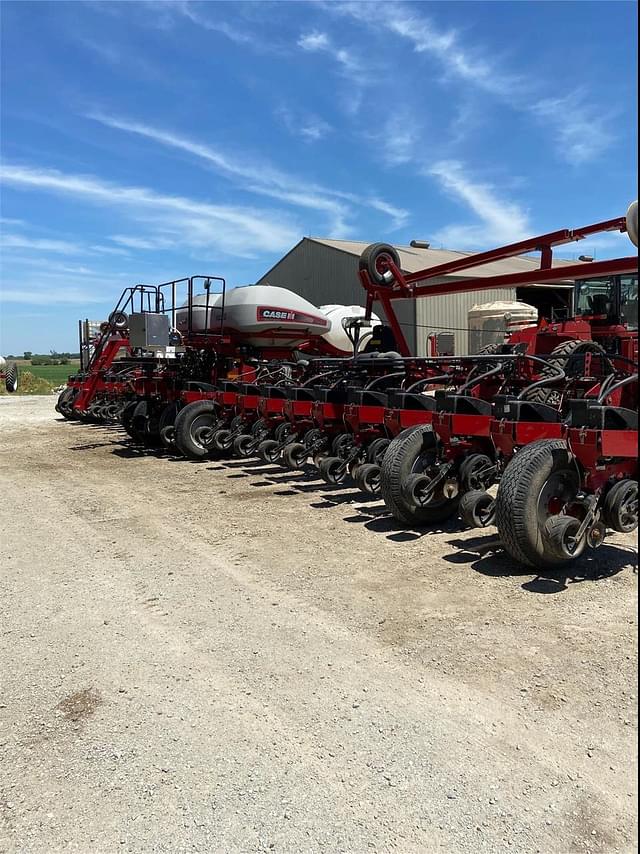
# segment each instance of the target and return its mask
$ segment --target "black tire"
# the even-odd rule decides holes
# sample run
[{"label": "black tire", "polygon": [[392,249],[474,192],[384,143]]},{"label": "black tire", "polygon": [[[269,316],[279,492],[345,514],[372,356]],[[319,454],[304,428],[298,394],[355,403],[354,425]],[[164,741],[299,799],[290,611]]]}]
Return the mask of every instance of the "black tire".
[{"label": "black tire", "polygon": [[18,368],[16,362],[8,363],[5,369],[5,388],[8,393],[15,393],[18,389]]},{"label": "black tire", "polygon": [[354,479],[356,484],[361,491],[371,495],[379,494],[380,490],[380,482],[381,470],[380,465],[373,463],[366,463],[359,466],[354,473]]},{"label": "black tire", "polygon": [[274,432],[274,437],[277,442],[281,444],[285,442],[287,438],[293,431],[293,427],[291,423],[287,421],[282,423],[277,426]]},{"label": "black tire", "polygon": [[66,420],[73,420],[73,401],[76,395],[77,390],[73,388],[67,388],[60,394],[55,408]]},{"label": "black tire", "polygon": [[188,459],[198,460],[207,457],[210,452],[209,446],[204,444],[197,434],[202,427],[212,429],[217,421],[216,407],[212,401],[206,400],[201,400],[189,404],[181,409],[175,418],[175,445],[179,452]]},{"label": "black tire", "polygon": [[[528,566],[549,568],[557,565],[558,561],[547,544],[545,526],[548,519],[557,514],[576,497],[580,480],[576,466],[565,442],[561,440],[539,440],[518,451],[506,468],[500,481],[496,502],[496,523],[504,548],[514,559]],[[555,502],[555,506],[550,506],[551,497]]]},{"label": "black tire", "polygon": [[158,432],[162,445],[167,448],[173,448],[175,444],[175,423],[180,407],[179,402],[175,401],[166,405],[161,412],[158,422]]},{"label": "black tire", "polygon": [[367,459],[368,463],[380,466],[387,450],[390,444],[390,440],[386,438],[378,438],[371,442],[367,449]]},{"label": "black tire", "polygon": [[250,429],[251,434],[255,437],[262,435],[266,438],[269,432],[269,429],[266,420],[263,418],[258,418],[252,425]]},{"label": "black tire", "polygon": [[307,461],[309,456],[307,447],[301,443],[291,443],[284,448],[282,454],[282,463],[289,469],[293,471],[297,471],[303,468]]},{"label": "black tire", "polygon": [[415,473],[414,468],[425,448],[425,443],[435,445],[435,439],[431,425],[417,425],[402,432],[391,442],[384,456],[381,468],[381,492],[387,507],[395,519],[405,525],[424,525],[443,521],[451,517],[457,510],[458,498],[446,499],[439,504],[423,507],[413,505],[405,494],[403,487],[408,478]]},{"label": "black tire", "polygon": [[462,520],[469,528],[484,528],[493,524],[495,520],[495,501],[485,490],[472,490],[463,494],[460,500],[459,507],[459,513]]},{"label": "black tire", "polygon": [[578,542],[575,537],[581,525],[580,520],[571,516],[556,515],[549,518],[545,524],[544,535],[548,551],[553,557],[556,564],[568,563],[578,558],[584,552],[587,542],[586,531]]},{"label": "black tire", "polygon": [[247,434],[242,434],[234,439],[233,444],[233,455],[243,459],[247,459],[256,455],[256,440],[254,437]]},{"label": "black tire", "polygon": [[326,457],[319,463],[319,471],[322,478],[325,482],[335,485],[344,482],[348,474],[348,470],[344,465],[344,461],[337,457]]},{"label": "black tire", "polygon": [[[486,454],[474,453],[466,457],[459,466],[459,476],[460,488],[462,492],[473,491],[483,491],[490,486],[494,479],[495,475],[495,471],[493,462]],[[487,470],[491,471],[490,475]]]},{"label": "black tire", "polygon": [[133,411],[129,424],[128,434],[137,442],[144,443],[147,437],[149,430],[149,405],[146,400],[142,400],[137,403],[136,407]]},{"label": "black tire", "polygon": [[121,416],[121,423],[126,432],[130,435],[131,424],[131,420],[134,412],[138,404],[138,400],[134,400],[127,403],[123,409]]},{"label": "black tire", "polygon": [[354,439],[353,435],[348,433],[340,433],[333,438],[331,445],[331,450],[333,455],[337,457],[341,456],[353,445]]},{"label": "black tire", "polygon": [[211,447],[220,452],[228,452],[233,447],[233,435],[230,429],[226,428],[218,428],[213,433],[211,441]]},{"label": "black tire", "polygon": [[323,434],[321,430],[317,428],[310,428],[304,435],[302,441],[305,446],[308,447],[315,444],[317,442],[322,438]]},{"label": "black tire", "polygon": [[[566,380],[560,381],[566,383],[582,375],[584,371],[584,359],[580,357],[588,352],[602,357],[603,366],[608,366],[609,370],[604,369],[604,373],[613,373],[613,368],[605,351],[600,345],[593,341],[570,340],[558,345],[552,350],[547,362],[540,370],[540,379],[557,375],[558,368],[566,373]],[[562,406],[564,393],[562,389],[556,389],[544,386],[534,389],[526,395],[527,400],[548,405],[558,409]]]},{"label": "black tire", "polygon": [[604,499],[603,512],[603,518],[606,525],[616,531],[623,533],[629,533],[637,529],[638,525],[638,482],[630,479],[625,479],[613,485]]},{"label": "black tire", "polygon": [[280,444],[278,441],[269,439],[262,441],[258,447],[258,455],[265,463],[272,464],[278,462],[282,453]]},{"label": "black tire", "polygon": [[128,317],[126,313],[122,311],[113,311],[109,316],[108,321],[111,326],[115,329],[119,331],[125,330],[128,326]]},{"label": "black tire", "polygon": [[397,252],[392,246],[382,243],[376,243],[368,246],[362,253],[359,260],[359,270],[367,272],[372,282],[377,285],[382,286],[391,286],[395,280],[390,270],[385,270],[385,261],[391,259],[397,268],[401,268],[399,256]]}]

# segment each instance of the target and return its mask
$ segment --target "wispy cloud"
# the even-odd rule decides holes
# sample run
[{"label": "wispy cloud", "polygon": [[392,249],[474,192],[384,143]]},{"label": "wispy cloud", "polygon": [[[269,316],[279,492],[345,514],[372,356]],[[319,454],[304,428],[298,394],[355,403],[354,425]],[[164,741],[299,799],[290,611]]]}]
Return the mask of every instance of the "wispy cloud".
[{"label": "wispy cloud", "polygon": [[140,250],[154,250],[171,248],[175,245],[172,241],[165,239],[120,235],[114,235],[110,237],[113,242],[131,249]]},{"label": "wispy cloud", "polygon": [[303,111],[299,111],[283,105],[275,111],[276,117],[280,120],[290,134],[301,139],[306,142],[317,142],[333,132],[333,126],[316,115]]},{"label": "wispy cloud", "polygon": [[462,163],[455,161],[439,161],[424,172],[436,179],[444,191],[468,208],[480,221],[468,224],[452,224],[441,229],[432,235],[433,240],[449,248],[462,249],[475,249],[497,244],[513,242],[525,238],[531,230],[527,212],[516,203],[503,199],[492,184],[475,180],[468,175]]},{"label": "wispy cloud", "polygon": [[395,3],[363,2],[339,2],[325,3],[323,7],[329,12],[348,16],[362,25],[378,29],[383,28],[409,43],[417,54],[428,54],[439,64],[445,82],[456,80],[468,87],[485,92],[515,111],[531,116],[547,129],[551,123],[558,156],[573,163],[583,163],[594,160],[604,153],[615,139],[611,131],[611,112],[590,109],[585,103],[584,91],[579,90],[557,99],[544,97],[545,83],[525,72],[509,72],[486,46],[469,44],[455,29],[442,30],[431,18],[400,1]]},{"label": "wispy cloud", "polygon": [[260,162],[254,158],[243,160],[232,156],[213,147],[177,134],[142,123],[94,112],[89,117],[108,126],[144,137],[164,146],[185,152],[204,162],[212,169],[239,185],[243,191],[271,198],[290,205],[323,213],[328,216],[330,236],[345,237],[351,229],[349,222],[353,207],[371,207],[383,213],[393,212],[393,228],[406,216],[406,212],[383,200],[358,195],[320,185],[299,176],[284,172],[268,163]]},{"label": "wispy cloud", "polygon": [[[116,254],[125,256],[130,255],[127,251],[107,246],[97,245],[87,245],[66,240],[34,237],[22,234],[2,233],[0,237],[0,246],[5,250],[27,250],[33,252],[39,252],[59,254],[70,256],[104,254]],[[21,221],[15,221],[17,225],[27,225]]]},{"label": "wispy cloud", "polygon": [[202,14],[192,3],[186,2],[172,2],[159,4],[162,6],[170,9],[182,15],[193,23],[207,30],[221,33],[229,39],[237,44],[243,45],[255,43],[256,39],[247,31],[246,27],[236,27],[220,17],[220,7],[216,6],[216,14],[215,18],[211,18]]},{"label": "wispy cloud", "polygon": [[533,114],[550,124],[559,149],[567,160],[580,164],[594,160],[610,147],[615,138],[609,129],[614,126],[614,114],[609,110],[596,110],[585,103],[585,93],[578,92],[566,97],[541,99],[532,105]]},{"label": "wispy cloud", "polygon": [[250,258],[260,252],[278,252],[294,243],[299,233],[291,221],[276,212],[212,204],[180,196],[165,195],[144,187],[122,186],[93,176],[68,174],[58,171],[18,165],[5,164],[0,174],[2,182],[21,188],[48,192],[82,199],[90,203],[115,207],[124,215],[135,221],[153,227],[155,232],[175,241],[178,245],[212,253],[216,251]]}]

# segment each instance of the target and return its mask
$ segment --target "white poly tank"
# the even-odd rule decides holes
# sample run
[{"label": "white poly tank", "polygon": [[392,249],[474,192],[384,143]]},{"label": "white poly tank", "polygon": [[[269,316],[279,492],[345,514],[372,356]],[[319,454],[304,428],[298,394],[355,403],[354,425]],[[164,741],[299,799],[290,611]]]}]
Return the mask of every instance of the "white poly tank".
[{"label": "white poly tank", "polygon": [[[343,320],[354,318],[360,318],[366,316],[364,307],[356,305],[349,306],[341,305],[322,305],[319,309],[331,322],[331,329],[323,336],[327,343],[338,351],[349,354],[353,351],[353,345],[343,325]],[[374,326],[380,325],[381,321],[376,314],[371,315],[371,326],[361,328],[358,346],[359,351],[363,350],[372,336]]]},{"label": "white poly tank", "polygon": [[536,324],[538,319],[538,310],[534,307],[520,301],[497,301],[473,306],[468,312],[468,348],[469,354],[475,354],[488,345],[503,343],[508,334]]},{"label": "white poly tank", "polygon": [[[237,334],[243,344],[259,347],[294,347],[309,339],[323,336],[331,330],[331,321],[314,306],[302,297],[284,288],[256,285],[227,290],[224,300],[224,332]],[[202,331],[206,328],[210,331],[219,331],[222,317],[222,295],[210,296],[208,318],[206,307],[206,295],[199,295],[193,298],[193,311],[192,315],[193,331]],[[176,324],[179,331],[186,332],[188,323],[188,310],[185,305],[176,312]]]}]

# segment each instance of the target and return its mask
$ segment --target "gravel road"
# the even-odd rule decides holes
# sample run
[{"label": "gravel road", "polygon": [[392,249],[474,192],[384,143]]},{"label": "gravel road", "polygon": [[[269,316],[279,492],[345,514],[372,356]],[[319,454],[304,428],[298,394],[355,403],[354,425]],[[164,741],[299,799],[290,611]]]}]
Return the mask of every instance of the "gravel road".
[{"label": "gravel road", "polygon": [[236,461],[191,463],[130,447],[122,431],[60,421],[49,398],[1,397],[0,406],[2,572],[0,576],[0,850],[4,852],[490,852],[633,852],[636,846],[637,754],[635,537],[616,536],[565,575],[527,573],[497,551],[492,532],[463,532],[456,523],[434,532],[397,531],[379,501],[271,466]]}]

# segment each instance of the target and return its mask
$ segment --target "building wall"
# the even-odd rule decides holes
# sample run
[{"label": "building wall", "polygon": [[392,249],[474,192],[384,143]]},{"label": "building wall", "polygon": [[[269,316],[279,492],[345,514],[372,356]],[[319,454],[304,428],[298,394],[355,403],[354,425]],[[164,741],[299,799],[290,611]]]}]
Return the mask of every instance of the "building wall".
[{"label": "building wall", "polygon": [[[365,294],[358,276],[358,257],[305,238],[270,271],[255,284],[289,288],[317,306],[328,304],[365,305]],[[474,304],[502,300],[515,299],[515,291],[511,289],[492,289],[494,290],[424,298],[417,300],[396,300],[394,306],[411,351],[417,355],[426,355],[426,341],[430,333],[453,331],[455,335],[455,352],[460,355],[468,353],[468,311]],[[377,305],[375,309],[379,316],[382,309]],[[445,280],[437,279],[433,283]]]},{"label": "building wall", "polygon": [[468,354],[468,312],[474,305],[497,301],[515,300],[515,290],[504,288],[455,294],[444,296],[424,297],[416,300],[416,321],[417,355],[426,355],[426,342],[430,333],[453,332],[455,337],[455,354],[460,355]]}]

